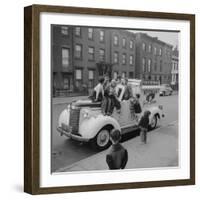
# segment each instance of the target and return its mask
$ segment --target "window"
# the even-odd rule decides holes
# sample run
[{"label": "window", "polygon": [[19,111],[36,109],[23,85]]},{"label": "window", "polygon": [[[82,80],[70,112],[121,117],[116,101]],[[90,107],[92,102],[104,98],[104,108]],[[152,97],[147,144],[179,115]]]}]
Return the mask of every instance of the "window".
[{"label": "window", "polygon": [[114,52],[114,63],[118,63],[118,59],[119,55],[118,52]]},{"label": "window", "polygon": [[94,60],[94,47],[88,47],[88,59],[90,60]]},{"label": "window", "polygon": [[172,82],[175,83],[176,81],[176,75],[174,73],[172,76]]},{"label": "window", "polygon": [[122,54],[122,64],[126,64],[126,54]]},{"label": "window", "polygon": [[81,80],[82,78],[82,70],[81,69],[77,69],[76,72],[76,80]]},{"label": "window", "polygon": [[105,61],[105,50],[104,49],[100,49],[99,51],[100,57],[100,61]]},{"label": "window", "polygon": [[88,73],[88,80],[89,80],[88,84],[89,88],[94,88],[94,70],[89,70]]},{"label": "window", "polygon": [[162,49],[160,47],[159,52],[160,57],[162,54]]},{"label": "window", "polygon": [[75,34],[76,36],[80,36],[81,34],[81,28],[79,27],[75,27]]},{"label": "window", "polygon": [[133,72],[129,72],[129,78],[134,78],[134,76]]},{"label": "window", "polygon": [[175,71],[176,69],[176,63],[173,63],[173,65],[172,70]]},{"label": "window", "polygon": [[174,73],[174,82],[177,82],[177,77]]},{"label": "window", "polygon": [[117,79],[118,74],[119,73],[115,71],[113,74],[113,78],[116,79]]},{"label": "window", "polygon": [[54,90],[57,86],[57,79],[56,81],[57,73],[55,72],[53,72],[53,88]]},{"label": "window", "polygon": [[68,27],[64,26],[62,26],[61,29],[61,33],[64,35],[69,35],[69,31]]},{"label": "window", "polygon": [[122,45],[125,49],[126,45],[126,39],[124,37],[122,40]]},{"label": "window", "polygon": [[162,60],[160,60],[160,72],[162,72]]},{"label": "window", "polygon": [[148,72],[151,72],[151,63],[152,63],[151,59],[148,59]]},{"label": "window", "polygon": [[89,39],[93,39],[93,28],[88,28],[88,37]]},{"label": "window", "polygon": [[75,47],[75,58],[81,58],[82,56],[82,45],[78,44],[76,44]]},{"label": "window", "polygon": [[63,89],[69,89],[69,83],[70,85],[69,79],[64,73],[63,76]]},{"label": "window", "polygon": [[175,70],[178,70],[178,63],[173,64],[175,65]]},{"label": "window", "polygon": [[150,54],[152,51],[152,45],[149,45],[148,50]]},{"label": "window", "polygon": [[67,48],[62,48],[62,66],[64,67],[68,67],[69,65],[69,49]]},{"label": "window", "polygon": [[114,39],[114,45],[116,45],[116,47],[119,43],[118,35],[117,37],[115,34]]},{"label": "window", "polygon": [[145,51],[146,49],[146,44],[144,43],[142,43],[142,50]]},{"label": "window", "polygon": [[133,55],[130,55],[129,64],[132,65],[133,65]]},{"label": "window", "polygon": [[154,70],[157,71],[157,62],[155,62],[154,66]]},{"label": "window", "polygon": [[162,76],[160,76],[159,79],[160,84],[162,84]]},{"label": "window", "polygon": [[88,73],[88,78],[89,80],[93,80],[94,78],[94,70],[89,70]]},{"label": "window", "polygon": [[82,84],[82,70],[80,69],[76,69],[75,72],[75,80],[76,78],[75,84],[77,88],[81,88]]},{"label": "window", "polygon": [[154,55],[158,54],[157,53],[157,48],[155,46],[154,51]]},{"label": "window", "polygon": [[144,73],[145,71],[145,69],[146,61],[144,57],[142,60],[142,69]]},{"label": "window", "polygon": [[103,42],[105,38],[104,39],[105,35],[105,32],[102,30],[100,30],[100,41]]},{"label": "window", "polygon": [[129,45],[130,49],[134,48],[133,47],[133,41],[131,39]]},{"label": "window", "polygon": [[122,78],[126,78],[126,72],[122,72]]}]

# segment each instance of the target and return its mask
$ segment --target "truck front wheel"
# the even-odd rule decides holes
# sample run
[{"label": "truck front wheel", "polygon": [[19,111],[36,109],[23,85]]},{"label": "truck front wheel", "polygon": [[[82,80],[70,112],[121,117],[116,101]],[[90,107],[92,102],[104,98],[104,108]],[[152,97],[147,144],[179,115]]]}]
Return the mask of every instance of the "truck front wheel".
[{"label": "truck front wheel", "polygon": [[101,129],[93,140],[91,141],[92,143],[93,148],[100,150],[103,150],[109,147],[111,143],[110,142],[110,131],[107,129]]},{"label": "truck front wheel", "polygon": [[154,115],[151,121],[150,126],[150,130],[152,130],[156,128],[157,124],[157,115]]}]

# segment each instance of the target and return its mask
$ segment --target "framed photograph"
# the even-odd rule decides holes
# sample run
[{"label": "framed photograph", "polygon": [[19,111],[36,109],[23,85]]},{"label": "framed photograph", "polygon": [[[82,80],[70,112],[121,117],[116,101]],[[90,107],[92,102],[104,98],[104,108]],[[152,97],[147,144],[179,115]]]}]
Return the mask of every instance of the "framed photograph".
[{"label": "framed photograph", "polygon": [[195,16],[191,14],[173,13],[87,8],[39,5],[33,5],[24,8],[24,93],[24,191],[31,194],[35,194],[90,191],[185,185],[195,184]]}]

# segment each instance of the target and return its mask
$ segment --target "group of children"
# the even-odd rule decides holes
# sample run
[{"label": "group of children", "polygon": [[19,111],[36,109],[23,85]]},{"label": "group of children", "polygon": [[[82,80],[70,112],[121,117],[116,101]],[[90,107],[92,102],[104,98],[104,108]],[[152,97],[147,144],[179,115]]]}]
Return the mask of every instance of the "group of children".
[{"label": "group of children", "polygon": [[131,88],[129,87],[128,83],[128,79],[122,79],[119,75],[117,78],[110,81],[108,77],[102,78],[99,79],[99,82],[96,86],[93,91],[93,95],[92,93],[91,98],[94,102],[101,102],[102,113],[105,115],[112,115],[114,108],[115,108],[119,111],[121,107],[120,103],[119,98],[122,88],[126,91],[123,92],[123,96],[121,100],[127,100],[132,97],[133,97]]},{"label": "group of children", "polygon": [[[117,77],[117,78],[118,79],[109,81],[108,77],[104,77],[106,78],[101,78],[100,77],[99,82],[95,88],[91,97],[94,102],[101,102],[102,113],[105,115],[110,115],[112,114],[115,106],[117,110],[120,110],[120,103],[118,98],[119,94],[119,87],[118,86],[122,85],[124,90],[122,99],[120,100],[124,100],[133,99],[130,109],[131,110],[133,111],[134,115],[137,113],[141,113],[141,107],[139,103],[139,100],[140,96],[136,94],[136,97],[133,97],[132,91],[128,84],[128,80],[126,79],[121,79],[121,77]],[[113,129],[110,134],[110,139],[112,143],[109,153],[106,156],[106,161],[108,165],[109,169],[124,169],[128,161],[128,152],[120,143],[121,137],[121,133],[119,130]],[[138,122],[139,128],[140,128],[140,132],[141,142],[145,144],[146,144],[147,140],[147,131],[148,131],[150,111],[145,111]]]}]

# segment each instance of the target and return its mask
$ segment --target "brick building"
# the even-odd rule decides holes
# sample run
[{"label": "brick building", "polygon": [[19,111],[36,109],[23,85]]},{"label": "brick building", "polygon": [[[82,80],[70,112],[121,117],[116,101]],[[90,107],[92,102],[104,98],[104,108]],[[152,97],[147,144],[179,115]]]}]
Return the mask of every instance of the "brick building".
[{"label": "brick building", "polygon": [[170,84],[171,82],[171,76],[172,56],[172,46],[162,41],[158,40],[158,38],[156,37],[152,37],[144,33],[136,33],[136,78],[141,79],[145,81],[156,81],[162,84],[166,83]]},{"label": "brick building", "polygon": [[113,77],[120,75],[130,78],[135,78],[135,69],[136,47],[135,34],[125,30],[104,28],[81,27],[73,26],[52,25],[52,65],[53,76],[52,78],[53,90],[54,96],[78,93],[86,93],[97,84],[100,73],[98,66],[111,66],[112,71],[110,75]]},{"label": "brick building", "polygon": [[179,64],[179,53],[177,47],[173,50],[172,55],[172,64],[171,77],[172,75],[171,80],[171,85],[174,90],[178,90],[178,84],[179,78],[178,74],[179,76],[178,70],[179,66],[178,68]]},{"label": "brick building", "polygon": [[111,34],[111,56],[112,54],[111,62],[113,65],[113,75],[114,79],[117,75],[121,75],[123,77],[131,78],[135,78],[135,72],[136,46],[135,34],[132,33],[128,31],[120,30],[110,30]]}]

